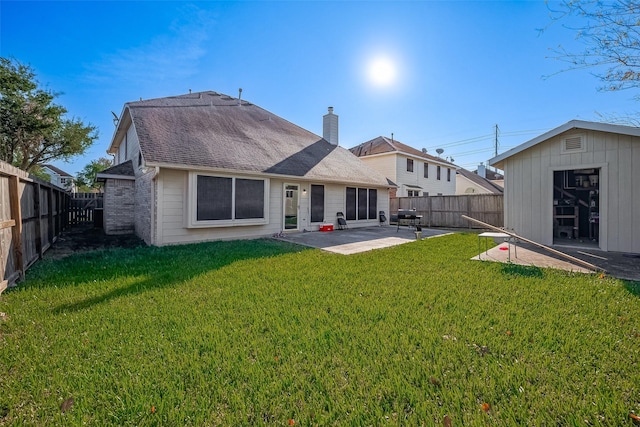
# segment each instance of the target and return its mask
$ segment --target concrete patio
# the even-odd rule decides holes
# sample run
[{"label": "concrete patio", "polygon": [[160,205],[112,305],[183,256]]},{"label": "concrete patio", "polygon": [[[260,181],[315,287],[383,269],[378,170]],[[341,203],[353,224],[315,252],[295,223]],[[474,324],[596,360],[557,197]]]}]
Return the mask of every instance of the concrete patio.
[{"label": "concrete patio", "polygon": [[[475,256],[471,260],[476,260],[505,263],[509,262],[513,264],[543,268],[553,268],[584,273],[599,273],[603,271],[608,275],[621,279],[633,281],[640,281],[640,254],[634,254],[600,251],[593,248],[577,248],[558,246],[552,246],[556,250],[596,266],[599,270],[593,271],[535,246],[522,243],[512,244],[502,242],[496,246]],[[510,250],[510,262],[509,260],[509,248]]]},{"label": "concrete patio", "polygon": [[[278,239],[339,254],[348,255],[408,243],[416,240],[415,229],[404,226],[398,228],[390,225],[359,228],[352,228],[327,232],[307,232],[285,233],[277,237]],[[522,243],[511,244],[511,252],[509,257],[508,243],[501,243],[471,259],[476,260],[505,263],[510,262],[515,264],[543,268],[553,268],[584,273],[592,273],[589,269],[536,247]],[[604,252],[593,249],[553,246],[554,249],[597,266],[600,270],[611,276],[622,279],[634,281],[640,281],[640,255],[611,252]],[[421,239],[451,234],[449,230],[422,228]]]},{"label": "concrete patio", "polygon": [[[402,225],[399,229],[395,226],[383,226],[352,228],[327,232],[308,232],[286,233],[279,235],[278,239],[339,254],[348,255],[402,244],[417,240],[415,230]],[[447,230],[423,229],[422,229],[421,239],[450,234]]]}]

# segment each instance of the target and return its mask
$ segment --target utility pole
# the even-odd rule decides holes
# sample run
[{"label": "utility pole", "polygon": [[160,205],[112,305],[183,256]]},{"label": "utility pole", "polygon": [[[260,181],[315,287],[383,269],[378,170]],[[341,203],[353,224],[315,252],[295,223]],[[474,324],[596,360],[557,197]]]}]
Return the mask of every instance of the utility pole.
[{"label": "utility pole", "polygon": [[495,124],[495,139],[494,141],[495,145],[495,149],[494,156],[496,156],[498,155],[499,139],[498,141],[499,133],[499,129],[498,124]]},{"label": "utility pole", "polygon": [[[494,149],[494,157],[496,157],[498,155],[499,139],[498,140],[499,134],[499,129],[498,124],[495,124],[495,130]],[[497,172],[497,168],[495,166],[493,170]]]}]

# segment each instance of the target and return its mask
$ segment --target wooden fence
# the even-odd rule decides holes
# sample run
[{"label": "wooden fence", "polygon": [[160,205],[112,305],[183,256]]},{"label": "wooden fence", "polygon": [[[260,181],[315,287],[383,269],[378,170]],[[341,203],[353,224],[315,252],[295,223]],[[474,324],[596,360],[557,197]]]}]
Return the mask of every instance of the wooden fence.
[{"label": "wooden fence", "polygon": [[9,286],[22,278],[27,268],[43,256],[46,251],[68,225],[68,217],[67,213],[70,198],[64,189],[32,177],[27,173],[4,162],[0,161],[0,293]]},{"label": "wooden fence", "polygon": [[69,212],[69,224],[74,225],[86,223],[93,223],[101,228],[102,220],[101,214],[103,207],[103,193],[72,193],[70,197]]},{"label": "wooden fence", "polygon": [[480,227],[460,217],[463,214],[497,227],[504,227],[503,195],[489,194],[473,195],[432,196],[422,197],[405,197],[390,199],[390,215],[397,213],[399,209],[416,209],[416,215],[422,215],[421,225],[427,227],[462,228],[475,228]]}]

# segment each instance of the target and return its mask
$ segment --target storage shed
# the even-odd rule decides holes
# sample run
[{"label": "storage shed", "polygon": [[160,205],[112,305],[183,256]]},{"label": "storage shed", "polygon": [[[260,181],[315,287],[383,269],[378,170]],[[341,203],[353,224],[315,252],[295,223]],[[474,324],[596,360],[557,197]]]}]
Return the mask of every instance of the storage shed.
[{"label": "storage shed", "polygon": [[546,245],[567,245],[597,248],[606,251],[640,253],[640,128],[619,125],[573,120],[491,159],[489,164],[504,171],[505,181],[504,195],[505,227],[524,237]]}]

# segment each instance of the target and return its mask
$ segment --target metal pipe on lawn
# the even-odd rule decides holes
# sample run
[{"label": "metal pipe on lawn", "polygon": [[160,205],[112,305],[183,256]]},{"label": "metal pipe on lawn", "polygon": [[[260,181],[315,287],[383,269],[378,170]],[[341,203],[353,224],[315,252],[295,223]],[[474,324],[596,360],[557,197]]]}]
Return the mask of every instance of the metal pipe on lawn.
[{"label": "metal pipe on lawn", "polygon": [[599,272],[604,272],[607,271],[603,269],[587,262],[551,248],[542,244],[533,241],[520,236],[516,234],[498,227],[488,224],[476,219],[469,217],[465,215],[461,215],[462,218],[477,223],[495,231],[507,234],[517,239],[535,246],[576,263],[585,267],[591,270]]}]

